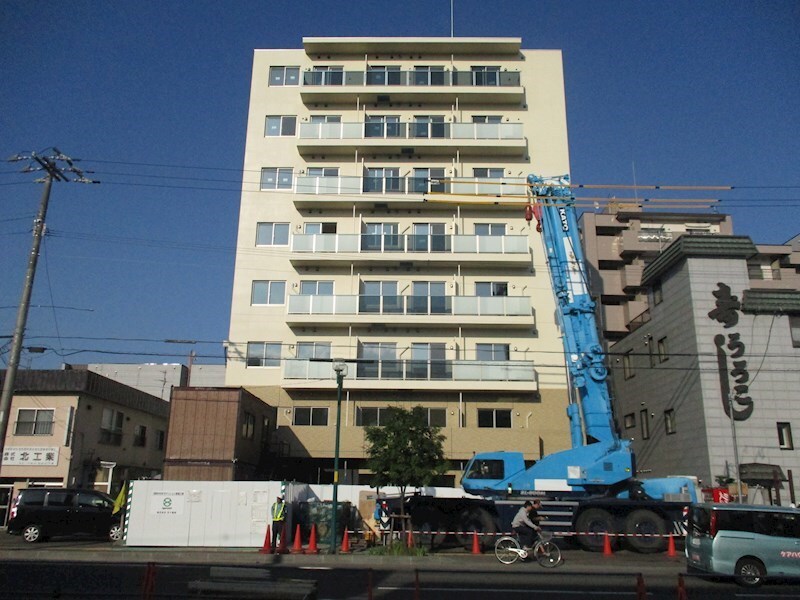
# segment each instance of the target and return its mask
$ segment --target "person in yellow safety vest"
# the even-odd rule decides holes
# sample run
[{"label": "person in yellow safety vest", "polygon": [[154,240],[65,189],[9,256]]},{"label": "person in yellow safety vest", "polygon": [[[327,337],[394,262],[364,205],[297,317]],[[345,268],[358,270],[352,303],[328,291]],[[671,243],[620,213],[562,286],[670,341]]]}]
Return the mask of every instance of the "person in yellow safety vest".
[{"label": "person in yellow safety vest", "polygon": [[272,548],[274,553],[277,553],[278,549],[277,543],[279,536],[282,538],[286,515],[286,505],[282,496],[278,494],[276,501],[272,506],[271,510],[272,522]]}]

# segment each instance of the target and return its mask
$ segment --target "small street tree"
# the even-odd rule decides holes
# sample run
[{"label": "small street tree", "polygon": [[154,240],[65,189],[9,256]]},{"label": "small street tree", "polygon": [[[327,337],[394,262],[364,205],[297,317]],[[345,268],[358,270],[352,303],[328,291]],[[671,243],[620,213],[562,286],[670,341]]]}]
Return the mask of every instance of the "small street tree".
[{"label": "small street tree", "polygon": [[447,468],[443,447],[444,438],[439,427],[428,425],[427,413],[423,407],[416,406],[409,410],[398,407],[390,407],[388,418],[379,426],[367,427],[365,431],[367,446],[368,466],[375,475],[373,484],[377,487],[393,485],[399,487],[401,495],[400,514],[405,529],[405,510],[404,501],[407,487],[412,487],[430,485],[436,476],[445,472]]}]

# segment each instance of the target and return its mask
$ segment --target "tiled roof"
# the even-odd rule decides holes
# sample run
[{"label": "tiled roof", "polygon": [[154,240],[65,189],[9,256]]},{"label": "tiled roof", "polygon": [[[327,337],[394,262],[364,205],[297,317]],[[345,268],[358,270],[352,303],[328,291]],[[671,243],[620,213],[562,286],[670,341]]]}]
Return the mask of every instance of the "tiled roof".
[{"label": "tiled roof", "polygon": [[800,291],[792,290],[766,289],[749,289],[744,291],[742,302],[742,311],[752,313],[770,313],[795,314],[800,313]]}]

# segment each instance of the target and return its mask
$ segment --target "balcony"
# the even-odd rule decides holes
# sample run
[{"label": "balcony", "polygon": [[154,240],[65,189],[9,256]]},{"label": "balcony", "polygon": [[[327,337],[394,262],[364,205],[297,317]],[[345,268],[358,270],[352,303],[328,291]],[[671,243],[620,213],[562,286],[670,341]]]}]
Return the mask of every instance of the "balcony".
[{"label": "balcony", "polygon": [[[381,388],[384,381],[387,389],[413,389],[418,388],[452,390],[454,382],[458,382],[458,390],[477,390],[486,389],[535,391],[537,379],[533,361],[425,360],[393,360],[360,358],[348,363],[347,389]],[[295,388],[335,388],[335,377],[330,362],[310,359],[283,359],[283,386]]]},{"label": "balcony", "polygon": [[292,264],[345,264],[386,262],[395,263],[399,260],[413,263],[417,261],[428,263],[434,262],[439,266],[451,266],[471,261],[507,267],[511,265],[529,267],[531,262],[527,236],[429,235],[399,234],[294,234],[291,239]]},{"label": "balcony", "polygon": [[464,155],[523,157],[527,152],[527,143],[524,137],[522,123],[461,123],[415,122],[411,123],[389,122],[348,122],[344,123],[300,123],[298,149],[301,155],[318,154],[352,154],[357,151],[376,152],[392,154],[412,153],[418,155],[452,155],[457,151]]},{"label": "balcony", "polygon": [[629,258],[645,254],[659,254],[671,243],[674,238],[672,232],[657,230],[650,231],[646,230],[640,230],[628,229],[622,232],[620,247],[620,253],[623,258]]},{"label": "balcony", "polygon": [[307,71],[302,74],[301,97],[305,104],[326,103],[351,103],[357,100],[362,104],[379,104],[389,107],[393,104],[412,102],[434,102],[438,104],[452,104],[458,99],[461,104],[471,101],[486,104],[518,104],[524,101],[524,89],[521,85],[520,73],[513,71],[490,72],[419,70],[393,70],[370,69],[361,71]]},{"label": "balcony", "polygon": [[[523,202],[525,197],[525,184],[523,179],[515,178],[459,178],[451,183],[447,179],[407,176],[345,176],[329,177],[305,175],[301,174],[284,183],[285,187],[271,188],[262,185],[262,191],[294,194],[292,199],[297,207],[312,208],[320,208],[320,204],[330,206],[343,203],[350,204],[357,202],[377,203],[394,207],[401,207],[411,204],[416,207],[425,201],[425,194],[447,194],[467,196],[488,195],[495,197],[505,197]],[[468,197],[463,204],[468,205],[470,201]]]},{"label": "balcony", "polygon": [[288,325],[358,323],[365,324],[376,323],[438,327],[464,324],[479,327],[533,327],[534,321],[530,298],[523,296],[496,296],[492,297],[474,296],[396,296],[348,295],[318,296],[310,295],[292,295],[288,297],[287,320]]}]

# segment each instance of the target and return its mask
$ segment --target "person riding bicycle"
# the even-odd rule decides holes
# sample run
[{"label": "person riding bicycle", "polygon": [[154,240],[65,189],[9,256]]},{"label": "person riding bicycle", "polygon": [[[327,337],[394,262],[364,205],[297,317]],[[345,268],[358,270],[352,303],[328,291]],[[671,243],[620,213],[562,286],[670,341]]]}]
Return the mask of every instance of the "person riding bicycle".
[{"label": "person riding bicycle", "polygon": [[538,523],[542,518],[538,515],[538,511],[541,507],[541,502],[537,499],[532,502],[527,500],[516,514],[511,523],[512,529],[519,537],[521,543],[525,549],[529,549],[533,547],[536,538],[542,530]]}]

